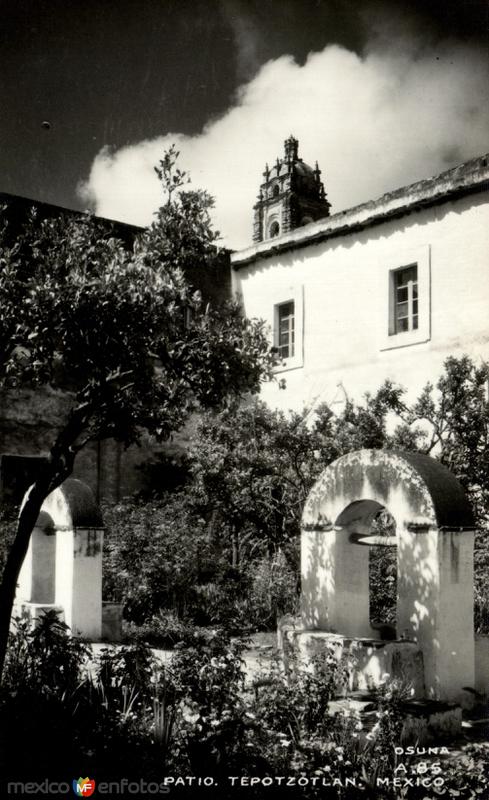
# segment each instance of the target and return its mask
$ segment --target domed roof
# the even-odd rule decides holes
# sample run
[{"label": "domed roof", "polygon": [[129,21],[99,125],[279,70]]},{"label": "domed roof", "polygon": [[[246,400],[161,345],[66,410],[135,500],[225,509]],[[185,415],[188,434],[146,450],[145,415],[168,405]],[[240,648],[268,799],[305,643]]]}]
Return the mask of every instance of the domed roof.
[{"label": "domed roof", "polygon": [[60,488],[65,497],[71,512],[72,521],[74,526],[82,528],[102,527],[103,523],[100,509],[92,491],[85,483],[78,479],[73,478],[69,478],[62,484]]},{"label": "domed roof", "polygon": [[52,491],[44,501],[38,520],[37,525],[43,529],[63,530],[99,528],[103,527],[102,515],[92,490],[84,483],[77,479],[69,478],[58,487]]},{"label": "domed roof", "polygon": [[314,178],[314,169],[307,164],[301,160],[298,160],[294,165],[296,171],[299,175],[304,176],[309,176]]}]

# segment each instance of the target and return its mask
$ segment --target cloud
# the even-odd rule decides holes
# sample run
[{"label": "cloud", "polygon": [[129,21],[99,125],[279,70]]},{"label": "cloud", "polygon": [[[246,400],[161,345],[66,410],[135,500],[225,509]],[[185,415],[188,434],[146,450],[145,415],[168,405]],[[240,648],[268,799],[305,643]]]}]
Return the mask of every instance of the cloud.
[{"label": "cloud", "polygon": [[236,69],[239,80],[251,78],[258,70],[261,64],[260,53],[264,33],[261,32],[254,19],[252,14],[246,12],[240,0],[222,0],[219,4],[221,12],[233,34],[235,46]]},{"label": "cloud", "polygon": [[251,243],[252,211],[265,163],[283,155],[283,141],[291,132],[300,140],[300,154],[308,164],[318,160],[333,213],[438,172],[486,151],[489,125],[488,81],[483,51],[455,41],[420,48],[407,40],[382,50],[373,43],[363,57],[338,46],[329,45],[320,52],[312,53],[302,66],[286,55],[264,64],[254,78],[239,88],[233,106],[220,118],[209,122],[199,135],[187,136],[176,132],[114,151],[105,148],[95,157],[88,180],[80,190],[92,203],[97,214],[142,225],[149,223],[160,202],[160,191],[153,167],[173,141],[181,152],[180,165],[191,174],[193,185],[207,189],[216,199],[215,220],[226,245],[237,249]]}]

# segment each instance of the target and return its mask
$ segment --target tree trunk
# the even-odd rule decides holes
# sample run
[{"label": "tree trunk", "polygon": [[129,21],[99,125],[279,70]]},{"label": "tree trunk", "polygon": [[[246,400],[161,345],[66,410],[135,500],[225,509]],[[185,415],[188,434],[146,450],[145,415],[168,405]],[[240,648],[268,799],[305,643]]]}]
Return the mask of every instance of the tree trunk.
[{"label": "tree trunk", "polygon": [[75,443],[85,427],[91,409],[88,404],[83,404],[74,409],[65,428],[61,430],[50,452],[49,461],[40,476],[31,488],[19,516],[16,535],[6,561],[0,589],[0,683],[2,677],[8,642],[11,618],[19,574],[28,549],[31,534],[36,524],[44,499],[72,473],[76,454],[81,447],[75,447]]},{"label": "tree trunk", "polygon": [[36,482],[32,488],[19,516],[16,535],[6,561],[2,581],[0,587],[0,680],[2,674],[6,653],[12,610],[20,571],[28,549],[31,534],[37,521],[43,503],[48,493],[49,482],[43,477]]},{"label": "tree trunk", "polygon": [[232,538],[232,564],[231,564],[233,568],[238,568],[240,562],[239,535],[237,531],[233,529]]}]

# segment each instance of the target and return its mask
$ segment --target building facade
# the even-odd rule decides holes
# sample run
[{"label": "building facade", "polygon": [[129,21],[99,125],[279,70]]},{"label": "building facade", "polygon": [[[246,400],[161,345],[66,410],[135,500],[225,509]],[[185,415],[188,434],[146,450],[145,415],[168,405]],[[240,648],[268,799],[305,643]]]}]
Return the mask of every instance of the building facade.
[{"label": "building facade", "polygon": [[273,407],[298,410],[325,402],[338,409],[349,398],[359,400],[365,391],[374,391],[388,378],[406,387],[413,398],[428,381],[436,381],[448,356],[467,354],[478,363],[489,361],[489,168],[487,155],[472,160],[431,179],[424,180],[338,214],[326,215],[319,220],[264,239],[231,256],[233,288],[241,299],[246,316],[262,318],[269,324],[271,341],[278,353],[277,380],[264,386],[263,399]]}]

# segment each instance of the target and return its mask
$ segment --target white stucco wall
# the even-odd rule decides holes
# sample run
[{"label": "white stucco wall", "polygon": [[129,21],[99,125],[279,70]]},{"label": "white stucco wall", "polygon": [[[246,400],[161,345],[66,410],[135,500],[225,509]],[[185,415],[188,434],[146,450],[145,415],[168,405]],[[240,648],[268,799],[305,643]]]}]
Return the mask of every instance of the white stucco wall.
[{"label": "white stucco wall", "polygon": [[[282,390],[277,382],[263,386],[262,398],[273,407],[296,410],[322,402],[341,408],[346,395],[358,400],[366,390],[375,391],[387,377],[407,387],[411,398],[429,381],[437,380],[447,355],[468,354],[478,362],[489,359],[489,202],[486,194],[476,193],[388,220],[364,230],[340,235],[322,242],[278,253],[233,270],[234,289],[241,297],[246,315],[264,319],[273,328],[274,306],[286,297],[303,299],[302,366],[277,372],[277,378],[285,378],[286,388]],[[410,334],[401,334],[394,338],[388,336],[389,310],[389,271],[418,262],[420,298],[420,342],[408,345]]]}]

